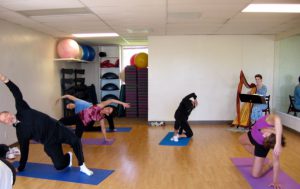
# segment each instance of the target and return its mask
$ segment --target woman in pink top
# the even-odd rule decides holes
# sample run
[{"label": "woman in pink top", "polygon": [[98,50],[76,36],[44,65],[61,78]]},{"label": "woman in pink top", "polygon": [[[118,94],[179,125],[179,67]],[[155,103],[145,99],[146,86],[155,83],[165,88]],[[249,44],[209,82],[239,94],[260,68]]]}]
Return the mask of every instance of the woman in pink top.
[{"label": "woman in pink top", "polygon": [[113,112],[113,108],[111,107],[105,107],[108,105],[112,103],[120,104],[121,105],[125,108],[129,108],[131,106],[127,103],[125,103],[118,100],[113,99],[109,99],[98,104],[85,109],[78,113],[73,116],[65,117],[61,118],[60,121],[61,122],[65,125],[76,125],[75,133],[77,137],[81,138],[84,130],[84,127],[88,125],[91,121],[98,121],[100,122],[101,130],[104,136],[105,140],[107,140],[106,133],[106,131],[104,119],[105,115],[108,116]]},{"label": "woman in pink top", "polygon": [[[263,117],[256,121],[256,122],[252,127],[249,132],[244,134],[239,138],[240,142],[246,150],[255,156],[252,169],[252,176],[256,178],[262,177],[269,169],[273,167],[273,182],[269,185],[275,189],[280,189],[281,187],[278,181],[279,170],[280,170],[279,158],[282,148],[285,144],[284,138],[282,134],[282,126],[280,118],[276,115],[271,114]],[[273,149],[273,162],[265,164],[265,160],[268,153],[270,149]]]}]

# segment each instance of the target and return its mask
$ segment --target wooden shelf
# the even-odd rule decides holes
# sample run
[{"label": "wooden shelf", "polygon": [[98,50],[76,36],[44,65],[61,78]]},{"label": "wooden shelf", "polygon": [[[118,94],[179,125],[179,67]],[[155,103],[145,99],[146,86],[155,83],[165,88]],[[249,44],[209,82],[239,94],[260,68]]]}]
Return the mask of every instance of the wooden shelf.
[{"label": "wooden shelf", "polygon": [[83,60],[79,59],[69,58],[57,58],[55,59],[54,60],[54,61],[59,62],[69,62],[84,63],[89,63],[90,61]]}]

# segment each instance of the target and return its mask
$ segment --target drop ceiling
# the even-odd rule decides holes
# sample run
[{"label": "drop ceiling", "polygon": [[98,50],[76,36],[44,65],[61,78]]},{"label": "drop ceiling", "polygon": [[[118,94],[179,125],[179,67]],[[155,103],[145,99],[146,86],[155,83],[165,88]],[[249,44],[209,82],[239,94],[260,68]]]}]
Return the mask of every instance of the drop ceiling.
[{"label": "drop ceiling", "polygon": [[85,38],[78,41],[95,44],[146,45],[148,36],[190,35],[274,35],[278,38],[282,38],[300,33],[300,13],[240,13],[249,3],[300,3],[300,0],[52,0],[48,1],[42,0],[0,0],[0,19],[21,25],[50,35],[57,38],[62,38],[71,37],[71,33],[90,33],[113,32],[117,33],[121,36],[114,38]]}]

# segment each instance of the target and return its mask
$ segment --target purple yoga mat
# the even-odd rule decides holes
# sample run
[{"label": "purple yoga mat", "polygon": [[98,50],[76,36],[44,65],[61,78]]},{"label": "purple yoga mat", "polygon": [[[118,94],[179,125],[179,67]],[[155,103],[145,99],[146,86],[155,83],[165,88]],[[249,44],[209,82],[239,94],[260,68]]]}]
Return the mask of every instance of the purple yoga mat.
[{"label": "purple yoga mat", "polygon": [[[233,163],[238,169],[242,174],[247,181],[251,186],[254,189],[268,189],[272,188],[267,186],[271,183],[272,183],[273,179],[273,170],[268,171],[267,174],[260,178],[255,178],[251,176],[251,171],[253,162],[253,158],[230,158]],[[279,182],[281,185],[283,189],[300,189],[300,185],[294,180],[285,173],[282,171],[280,171],[279,176]]]},{"label": "purple yoga mat", "polygon": [[105,139],[103,138],[82,138],[81,140],[82,144],[91,145],[112,145],[115,140],[114,138],[110,138],[110,141],[105,141]]}]

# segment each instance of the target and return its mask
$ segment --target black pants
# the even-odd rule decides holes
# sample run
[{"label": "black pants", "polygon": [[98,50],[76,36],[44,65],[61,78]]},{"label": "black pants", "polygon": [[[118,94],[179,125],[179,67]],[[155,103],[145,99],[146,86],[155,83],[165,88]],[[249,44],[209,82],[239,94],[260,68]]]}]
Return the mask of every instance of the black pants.
[{"label": "black pants", "polygon": [[84,130],[84,125],[79,115],[80,114],[77,114],[73,116],[65,117],[61,118],[59,121],[65,125],[76,125],[75,131],[75,135],[79,138],[81,138],[83,134]]},{"label": "black pants", "polygon": [[58,121],[58,124],[56,125],[59,129],[54,133],[52,137],[45,141],[44,146],[44,150],[51,159],[54,165],[54,166],[57,170],[61,170],[65,168],[69,165],[70,161],[70,157],[68,153],[66,154],[63,153],[62,145],[63,143],[68,144],[71,146],[78,160],[78,164],[79,166],[83,164],[84,163],[84,159],[81,142],[79,138],[75,136],[73,132],[60,123]]},{"label": "black pants", "polygon": [[191,129],[189,124],[187,120],[183,120],[177,119],[176,118],[174,128],[175,130],[179,130],[179,134],[182,134],[183,130],[185,131],[185,134],[188,138],[193,136],[193,131]]}]

